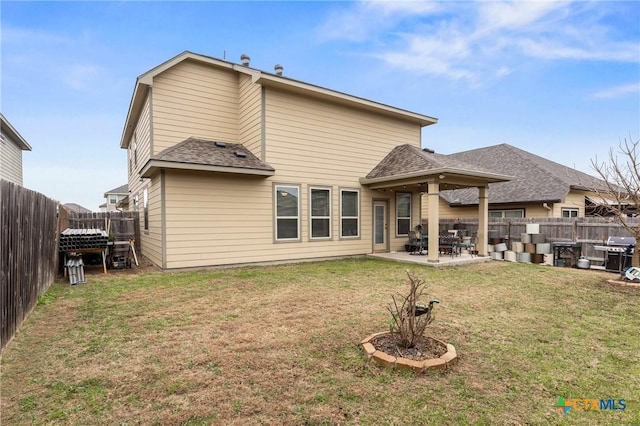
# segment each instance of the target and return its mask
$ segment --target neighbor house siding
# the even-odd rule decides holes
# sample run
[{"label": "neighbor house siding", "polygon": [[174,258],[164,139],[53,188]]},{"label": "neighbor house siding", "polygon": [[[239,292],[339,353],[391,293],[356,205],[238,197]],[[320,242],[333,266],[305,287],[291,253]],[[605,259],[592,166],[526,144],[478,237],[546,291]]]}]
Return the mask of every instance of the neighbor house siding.
[{"label": "neighbor house siding", "polygon": [[[575,203],[576,199],[571,198],[569,203],[546,203],[551,210],[544,207],[542,202],[525,204],[491,204],[488,210],[512,210],[521,209],[525,211],[525,217],[532,218],[561,217],[561,212],[562,208],[578,208]],[[446,219],[467,218],[478,218],[478,206],[458,207],[451,208],[444,200],[440,199],[440,218]],[[579,215],[584,217],[584,196],[583,199]],[[423,211],[423,216],[428,217],[428,206],[425,202],[425,207]]]},{"label": "neighbor house siding", "polygon": [[561,203],[556,203],[554,206],[554,216],[558,217],[562,217],[562,209],[578,209],[578,217],[585,217],[585,196],[588,192],[580,191],[573,191],[569,192]]},{"label": "neighbor house siding", "polygon": [[184,61],[153,78],[153,155],[192,136],[201,138],[225,141],[235,143],[239,142],[238,97],[238,76],[236,72],[207,66],[191,61]]},{"label": "neighbor house siding", "polygon": [[252,82],[251,76],[241,74],[239,78],[239,142],[253,153],[264,161],[262,150],[261,128],[262,124],[261,113],[261,103],[262,99],[261,92],[261,86]]},{"label": "neighbor house siding", "polygon": [[22,186],[23,182],[22,153],[22,149],[12,140],[8,136],[4,135],[4,140],[0,140],[0,178],[7,180]]}]

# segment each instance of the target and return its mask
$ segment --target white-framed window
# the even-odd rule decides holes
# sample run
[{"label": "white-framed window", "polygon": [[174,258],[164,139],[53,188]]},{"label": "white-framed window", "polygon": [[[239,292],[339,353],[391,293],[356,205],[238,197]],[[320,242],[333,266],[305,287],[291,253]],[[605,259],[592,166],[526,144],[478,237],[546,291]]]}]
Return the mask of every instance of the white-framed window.
[{"label": "white-framed window", "polygon": [[359,190],[341,189],[340,192],[340,236],[344,238],[359,237],[360,213],[360,194]]},{"label": "white-framed window", "polygon": [[134,166],[137,166],[137,132],[134,132],[132,145],[133,157]]},{"label": "white-framed window", "polygon": [[562,208],[561,213],[562,217],[565,218],[577,218],[579,213],[579,209],[575,208]]},{"label": "white-framed window", "polygon": [[143,202],[144,230],[149,230],[149,225],[148,204],[148,189],[146,186],[143,190]]},{"label": "white-framed window", "polygon": [[111,194],[109,196],[109,204],[111,204],[115,205],[117,203],[118,199],[117,195]]},{"label": "white-framed window", "polygon": [[525,209],[511,209],[509,210],[489,210],[489,218],[525,218]]},{"label": "white-framed window", "polygon": [[300,190],[299,186],[289,185],[274,185],[275,224],[275,241],[300,241]]},{"label": "white-framed window", "polygon": [[329,188],[315,187],[310,187],[309,191],[310,193],[309,199],[310,207],[310,223],[309,227],[310,231],[310,239],[327,239],[331,238],[331,191]]},{"label": "white-framed window", "polygon": [[396,236],[404,236],[408,235],[411,228],[411,202],[412,200],[411,193],[396,193]]},{"label": "white-framed window", "polygon": [[136,194],[133,199],[133,211],[137,212],[139,208],[139,198],[137,194]]}]

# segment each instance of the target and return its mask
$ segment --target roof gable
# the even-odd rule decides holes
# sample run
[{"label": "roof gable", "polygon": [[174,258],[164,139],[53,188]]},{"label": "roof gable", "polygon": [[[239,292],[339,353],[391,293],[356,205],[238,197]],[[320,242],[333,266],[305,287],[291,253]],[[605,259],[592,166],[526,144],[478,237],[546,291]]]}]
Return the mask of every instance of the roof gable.
[{"label": "roof gable", "polygon": [[31,151],[32,149],[30,145],[27,142],[13,126],[5,117],[1,112],[0,114],[0,127],[2,135],[6,134],[21,150]]},{"label": "roof gable", "polygon": [[366,177],[360,179],[361,184],[372,185],[404,185],[415,180],[422,184],[428,181],[438,181],[442,187],[452,186],[459,187],[484,185],[490,182],[497,182],[509,180],[510,176],[495,173],[476,165],[469,164],[449,156],[427,152],[413,145],[405,144],[394,147],[385,158],[376,165]]},{"label": "roof gable", "polygon": [[368,179],[394,176],[419,172],[430,172],[437,173],[454,170],[483,173],[491,173],[490,171],[479,166],[470,164],[450,156],[424,151],[417,147],[409,144],[405,144],[396,147],[366,176]]},{"label": "roof gable", "polygon": [[129,191],[128,188],[128,184],[125,184],[105,192],[105,196],[106,198],[107,194],[121,194],[128,195]]}]

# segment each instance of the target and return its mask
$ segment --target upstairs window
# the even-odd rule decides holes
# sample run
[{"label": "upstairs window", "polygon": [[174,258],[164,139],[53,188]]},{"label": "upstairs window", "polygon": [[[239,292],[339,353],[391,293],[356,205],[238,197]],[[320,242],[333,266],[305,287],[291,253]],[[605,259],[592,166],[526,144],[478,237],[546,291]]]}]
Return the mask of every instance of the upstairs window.
[{"label": "upstairs window", "polygon": [[149,230],[149,224],[148,203],[148,189],[145,187],[143,190],[143,205],[144,225],[144,230]]},{"label": "upstairs window", "polygon": [[133,138],[132,146],[133,156],[133,160],[134,166],[137,166],[137,133],[134,133]]}]

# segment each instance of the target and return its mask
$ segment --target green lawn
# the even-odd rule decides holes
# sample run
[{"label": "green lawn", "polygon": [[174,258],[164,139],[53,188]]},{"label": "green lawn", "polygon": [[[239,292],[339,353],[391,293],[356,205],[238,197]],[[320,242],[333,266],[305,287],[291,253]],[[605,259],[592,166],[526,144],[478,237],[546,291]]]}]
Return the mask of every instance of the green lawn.
[{"label": "green lawn", "polygon": [[[640,291],[610,286],[604,282],[616,275],[602,272],[500,262],[437,269],[369,259],[346,260],[175,273],[89,274],[87,284],[72,287],[63,281],[55,283],[2,355],[0,424],[146,424],[202,425],[207,424],[310,424],[418,425],[433,424],[521,424],[598,425],[640,424]],[[407,270],[429,283],[429,294],[441,300],[427,334],[455,345],[460,360],[451,370],[416,376],[409,372],[388,370],[367,362],[358,344],[366,335],[388,329],[390,295],[407,290]],[[555,406],[559,399],[625,399],[626,410],[560,412]]]}]

